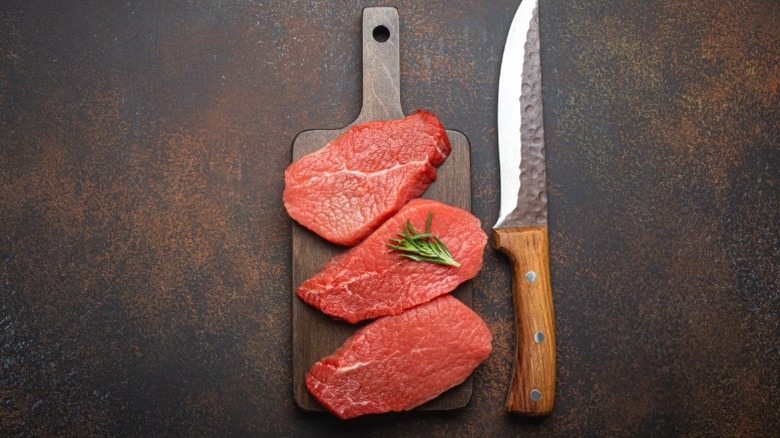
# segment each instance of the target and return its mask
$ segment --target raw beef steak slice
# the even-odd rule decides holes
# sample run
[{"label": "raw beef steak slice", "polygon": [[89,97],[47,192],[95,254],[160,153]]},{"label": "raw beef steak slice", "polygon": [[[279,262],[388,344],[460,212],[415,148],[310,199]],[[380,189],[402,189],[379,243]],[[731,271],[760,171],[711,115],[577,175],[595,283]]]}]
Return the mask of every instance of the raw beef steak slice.
[{"label": "raw beef steak slice", "polygon": [[305,382],[308,390],[322,405],[343,420],[367,414],[409,410],[434,398],[443,392],[463,382],[491,352],[491,333],[483,320],[473,311],[450,295],[446,295],[397,315],[381,318],[359,330],[331,355],[317,362],[306,375]]},{"label": "raw beef steak slice", "polygon": [[408,201],[421,195],[436,178],[436,169],[450,153],[451,147],[444,128],[435,115],[421,110],[414,114],[399,120],[372,122],[355,126],[317,151],[304,156],[290,165],[285,172],[284,204],[290,216],[298,222],[333,243],[349,246],[357,244],[402,207]]},{"label": "raw beef steak slice", "polygon": [[[430,200],[416,199],[411,201],[360,244],[328,262],[318,274],[303,283],[296,292],[301,299],[325,313],[352,323],[367,319],[396,314],[453,290],[461,283],[474,277],[482,266],[483,252],[487,239],[478,219],[467,211]],[[395,238],[409,219],[418,232],[424,231],[429,212],[433,212],[430,232],[439,237],[450,251],[455,261],[460,263],[460,267],[413,261],[402,257],[388,249],[386,244],[390,238]]]}]

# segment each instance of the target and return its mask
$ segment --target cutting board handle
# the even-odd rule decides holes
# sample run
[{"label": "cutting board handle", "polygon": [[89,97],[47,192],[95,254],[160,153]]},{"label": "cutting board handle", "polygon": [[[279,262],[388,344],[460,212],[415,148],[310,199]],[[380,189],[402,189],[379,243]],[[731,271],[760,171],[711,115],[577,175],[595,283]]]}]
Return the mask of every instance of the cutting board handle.
[{"label": "cutting board handle", "polygon": [[392,7],[371,7],[363,9],[362,41],[363,55],[363,102],[361,111],[355,123],[362,123],[371,121],[396,119],[404,117],[400,101],[399,18],[397,9]]}]

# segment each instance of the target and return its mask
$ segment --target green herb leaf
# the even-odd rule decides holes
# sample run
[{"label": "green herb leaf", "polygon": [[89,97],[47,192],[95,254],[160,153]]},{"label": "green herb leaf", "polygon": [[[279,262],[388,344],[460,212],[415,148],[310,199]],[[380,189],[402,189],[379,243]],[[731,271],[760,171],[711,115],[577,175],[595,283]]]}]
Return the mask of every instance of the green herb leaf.
[{"label": "green herb leaf", "polygon": [[402,233],[398,233],[398,238],[391,238],[386,245],[392,251],[397,251],[399,257],[407,258],[419,262],[428,262],[456,267],[460,267],[460,264],[454,260],[451,254],[442,241],[436,236],[430,233],[430,229],[433,213],[432,210],[429,214],[426,222],[425,233],[418,234],[409,220],[404,224]]}]

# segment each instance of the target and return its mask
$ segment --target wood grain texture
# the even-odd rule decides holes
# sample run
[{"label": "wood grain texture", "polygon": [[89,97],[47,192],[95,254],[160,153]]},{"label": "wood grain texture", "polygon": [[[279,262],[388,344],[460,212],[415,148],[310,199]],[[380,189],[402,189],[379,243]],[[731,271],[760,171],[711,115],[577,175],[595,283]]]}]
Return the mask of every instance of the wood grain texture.
[{"label": "wood grain texture", "polygon": [[516,329],[514,362],[509,394],[506,403],[507,412],[533,416],[541,416],[551,414],[554,405],[556,374],[556,342],[554,322],[554,315],[549,266],[548,235],[546,227],[525,227],[519,228],[493,229],[494,247],[509,256],[513,266],[512,284]]},{"label": "wood grain texture", "polygon": [[[292,229],[292,269],[293,381],[293,390],[296,404],[305,410],[324,410],[306,390],[304,376],[315,362],[330,354],[363,324],[354,325],[336,320],[303,302],[294,293],[296,288],[319,271],[325,263],[345,249],[326,241],[295,222]],[[316,130],[301,132],[293,143],[293,161],[319,149],[354,125],[370,121],[396,119],[404,116],[400,106],[399,37],[399,18],[395,8],[365,8],[363,16],[363,107],[357,119],[345,128],[334,130]],[[423,196],[470,211],[471,206],[470,165],[469,145],[465,136],[459,132],[447,130],[452,149],[450,156],[437,170],[437,179]],[[426,410],[447,410],[466,406],[471,396],[473,383],[470,379],[417,409]],[[465,282],[452,294],[468,305],[472,303],[472,282]],[[386,26],[390,32],[389,40],[377,43],[372,32],[378,26]]]}]

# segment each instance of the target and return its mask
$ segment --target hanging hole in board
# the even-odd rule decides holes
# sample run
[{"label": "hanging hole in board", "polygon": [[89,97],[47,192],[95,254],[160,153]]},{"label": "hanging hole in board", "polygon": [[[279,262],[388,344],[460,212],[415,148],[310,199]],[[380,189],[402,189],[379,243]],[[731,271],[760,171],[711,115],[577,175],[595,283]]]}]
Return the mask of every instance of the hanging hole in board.
[{"label": "hanging hole in board", "polygon": [[378,42],[382,43],[388,40],[390,36],[390,32],[388,28],[382,25],[373,28],[373,38]]}]

